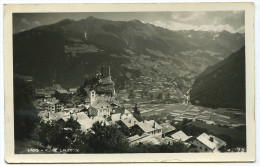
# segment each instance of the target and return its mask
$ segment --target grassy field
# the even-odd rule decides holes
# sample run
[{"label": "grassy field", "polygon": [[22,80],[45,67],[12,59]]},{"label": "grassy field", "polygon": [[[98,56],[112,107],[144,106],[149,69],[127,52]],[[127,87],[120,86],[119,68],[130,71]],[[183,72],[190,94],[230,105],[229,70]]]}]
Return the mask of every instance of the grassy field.
[{"label": "grassy field", "polygon": [[[187,105],[179,104],[142,104],[138,105],[139,110],[143,116],[147,116],[159,114],[161,115],[165,115],[173,113],[179,114],[184,112],[188,107]],[[129,111],[133,111],[134,105],[128,105],[126,106]]]},{"label": "grassy field", "polygon": [[240,145],[244,145],[246,141],[246,131],[241,131],[236,129],[221,127],[214,125],[209,125],[202,122],[194,121],[195,122],[191,122],[190,124],[198,127],[208,129],[208,130],[216,135],[225,134],[231,137],[232,141],[237,144]]},{"label": "grassy field", "polygon": [[[225,108],[218,108],[216,109],[199,106],[183,104],[140,104],[139,103],[138,108],[142,115],[146,117],[149,116],[154,115],[158,115],[163,117],[167,117],[169,115],[180,118],[199,119],[213,121],[217,124],[226,125],[232,125],[245,124],[245,113],[242,111],[233,110],[229,110]],[[129,104],[125,106],[128,110],[133,111],[134,106],[133,104]],[[240,115],[235,115],[237,113]]]}]

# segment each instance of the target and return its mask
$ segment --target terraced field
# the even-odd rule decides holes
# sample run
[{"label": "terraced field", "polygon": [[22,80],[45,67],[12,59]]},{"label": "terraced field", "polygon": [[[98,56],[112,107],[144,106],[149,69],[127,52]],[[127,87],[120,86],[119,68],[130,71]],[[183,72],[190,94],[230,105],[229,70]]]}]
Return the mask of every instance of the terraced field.
[{"label": "terraced field", "polygon": [[[165,117],[169,115],[173,116],[175,121],[182,121],[184,118],[194,120],[201,120],[209,124],[217,124],[233,126],[240,125],[244,125],[245,123],[245,114],[243,111],[227,109],[228,108],[218,108],[216,109],[199,106],[192,105],[188,104],[142,104],[138,105],[139,110],[143,116],[158,115]],[[128,104],[126,106],[128,110],[133,111],[134,105]]]}]

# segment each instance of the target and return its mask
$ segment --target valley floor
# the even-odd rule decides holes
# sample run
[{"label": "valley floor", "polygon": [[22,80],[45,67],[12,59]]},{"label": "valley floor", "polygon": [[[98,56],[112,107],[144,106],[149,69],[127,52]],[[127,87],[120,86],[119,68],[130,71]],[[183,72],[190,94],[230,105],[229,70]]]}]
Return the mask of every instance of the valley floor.
[{"label": "valley floor", "polygon": [[[199,106],[197,106],[189,104],[181,104],[177,103],[179,104],[142,104],[138,105],[138,107],[141,113],[144,117],[155,116],[165,117],[168,120],[181,121],[186,118],[186,119],[193,120],[197,120],[205,122],[208,124],[222,125],[226,125],[230,127],[235,127],[246,124],[245,119],[245,112],[244,112],[237,110],[233,110],[226,108],[216,108],[216,109]],[[134,104],[126,104],[127,110],[128,108],[131,112],[134,108]]]}]

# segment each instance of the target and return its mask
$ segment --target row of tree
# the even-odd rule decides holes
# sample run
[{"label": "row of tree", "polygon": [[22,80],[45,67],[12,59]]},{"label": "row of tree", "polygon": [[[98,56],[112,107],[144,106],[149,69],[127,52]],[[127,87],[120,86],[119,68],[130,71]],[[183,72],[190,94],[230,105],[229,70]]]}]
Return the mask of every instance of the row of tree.
[{"label": "row of tree", "polygon": [[156,153],[179,152],[188,152],[188,149],[183,143],[179,142],[169,145],[165,145],[139,144],[131,146],[121,129],[114,125],[107,126],[103,124],[98,122],[94,123],[92,127],[90,132],[85,133],[80,130],[80,126],[77,121],[75,121],[71,118],[65,123],[54,122],[52,123],[47,123],[41,122],[34,130],[32,139],[39,142],[39,148],[41,144],[46,148],[70,149],[70,148],[79,150],[79,153]]}]

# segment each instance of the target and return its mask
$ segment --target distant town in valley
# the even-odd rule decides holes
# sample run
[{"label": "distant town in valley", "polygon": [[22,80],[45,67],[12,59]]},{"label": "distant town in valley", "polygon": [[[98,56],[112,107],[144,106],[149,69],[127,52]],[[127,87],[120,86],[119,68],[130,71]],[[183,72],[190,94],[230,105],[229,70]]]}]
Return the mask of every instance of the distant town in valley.
[{"label": "distant town in valley", "polygon": [[137,20],[125,21],[115,21],[100,19],[91,16],[86,19],[77,21],[66,19],[54,24],[40,26],[14,35],[14,105],[15,149],[16,154],[34,153],[154,153],[239,152],[246,152],[246,121],[245,98],[245,66],[244,33],[231,33],[224,30],[220,32],[205,31],[174,31],[141,22]]}]

